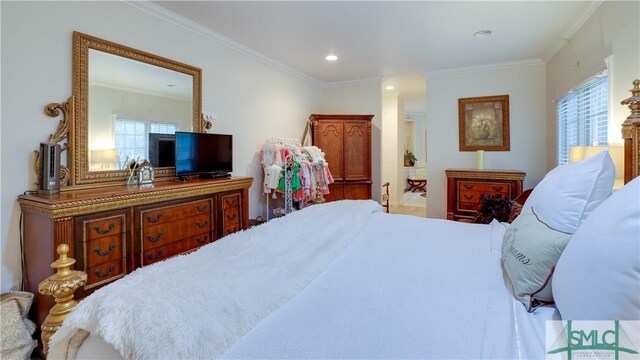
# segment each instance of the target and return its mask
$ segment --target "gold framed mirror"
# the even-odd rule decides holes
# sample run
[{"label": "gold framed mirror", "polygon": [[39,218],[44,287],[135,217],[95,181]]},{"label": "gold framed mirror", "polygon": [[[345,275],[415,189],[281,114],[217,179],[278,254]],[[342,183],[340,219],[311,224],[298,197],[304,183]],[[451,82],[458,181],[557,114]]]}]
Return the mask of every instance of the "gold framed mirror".
[{"label": "gold framed mirror", "polygon": [[[78,32],[73,32],[73,127],[69,134],[69,164],[73,185],[98,185],[123,183],[129,174],[124,168],[127,160],[149,160],[149,150],[152,146],[149,134],[170,134],[176,131],[204,132],[204,127],[201,115],[201,69],[165,58]],[[175,177],[175,168],[168,162],[155,168],[155,180],[165,180]]]}]

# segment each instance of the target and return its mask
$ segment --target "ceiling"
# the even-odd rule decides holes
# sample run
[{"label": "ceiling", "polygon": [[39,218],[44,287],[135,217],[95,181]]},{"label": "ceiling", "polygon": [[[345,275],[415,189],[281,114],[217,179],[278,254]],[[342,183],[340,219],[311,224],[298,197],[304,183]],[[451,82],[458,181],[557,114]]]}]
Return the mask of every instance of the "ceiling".
[{"label": "ceiling", "polygon": [[[243,48],[272,63],[325,85],[343,82],[394,77],[412,73],[422,73],[508,62],[528,61],[549,58],[558,47],[595,9],[600,2],[584,1],[431,1],[426,2],[376,1],[287,1],[283,2],[261,1],[155,1],[154,4],[200,25],[222,36],[222,40]],[[486,29],[493,31],[492,36],[477,38],[473,33]],[[334,62],[328,62],[323,58],[331,52],[340,58]]]}]

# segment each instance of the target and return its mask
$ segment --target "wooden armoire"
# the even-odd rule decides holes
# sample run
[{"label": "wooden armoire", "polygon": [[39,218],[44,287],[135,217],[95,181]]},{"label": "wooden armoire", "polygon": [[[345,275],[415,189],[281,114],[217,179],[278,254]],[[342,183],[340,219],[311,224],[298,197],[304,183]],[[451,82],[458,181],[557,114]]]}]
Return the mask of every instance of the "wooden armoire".
[{"label": "wooden armoire", "polygon": [[324,197],[328,201],[347,199],[371,199],[372,194],[371,161],[371,121],[374,115],[341,115],[313,114],[308,118],[312,121],[313,133],[313,144],[323,151],[331,173],[335,182],[329,186],[330,194]]}]

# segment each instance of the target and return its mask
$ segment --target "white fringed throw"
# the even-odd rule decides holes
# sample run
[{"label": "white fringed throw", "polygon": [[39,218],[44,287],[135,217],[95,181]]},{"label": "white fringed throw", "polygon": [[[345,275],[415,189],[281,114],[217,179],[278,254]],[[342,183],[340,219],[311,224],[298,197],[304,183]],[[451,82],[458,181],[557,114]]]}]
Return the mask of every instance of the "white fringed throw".
[{"label": "white fringed throw", "polygon": [[51,340],[49,358],[56,359],[66,358],[66,354],[75,352],[73,337],[84,329],[101,337],[127,359],[188,358],[218,358],[233,344],[272,312],[278,309],[303,289],[338,257],[360,232],[372,214],[381,210],[380,204],[370,201],[340,201],[310,207],[249,230],[231,235],[186,256],[181,256],[143,268],[96,292],[82,301]]}]

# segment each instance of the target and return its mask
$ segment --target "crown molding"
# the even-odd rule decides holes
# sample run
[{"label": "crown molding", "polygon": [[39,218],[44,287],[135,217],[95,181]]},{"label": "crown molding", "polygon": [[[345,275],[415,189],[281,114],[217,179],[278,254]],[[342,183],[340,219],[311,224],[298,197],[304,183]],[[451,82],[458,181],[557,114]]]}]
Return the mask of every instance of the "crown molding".
[{"label": "crown molding", "polygon": [[428,77],[437,77],[455,75],[467,73],[480,72],[486,71],[507,69],[530,66],[534,66],[545,65],[545,62],[541,59],[528,59],[516,61],[506,62],[489,64],[467,67],[448,69],[433,71],[428,71],[423,74]]},{"label": "crown molding", "polygon": [[148,0],[119,0],[123,3],[174,24],[182,28],[195,33],[257,61],[275,68],[281,71],[320,87],[326,87],[326,83],[307,75],[284,64],[224,36],[212,30],[193,21],[155,4]]},{"label": "crown molding", "polygon": [[325,88],[329,88],[347,86],[363,85],[368,84],[381,83],[382,81],[382,77],[376,77],[374,78],[370,78],[351,80],[324,83],[323,82],[321,86]]},{"label": "crown molding", "polygon": [[603,0],[592,1],[591,0],[583,2],[583,3],[571,19],[569,20],[556,39],[552,41],[550,45],[546,48],[541,57],[543,61],[548,62],[563,48],[566,43],[592,15],[603,2]]}]

